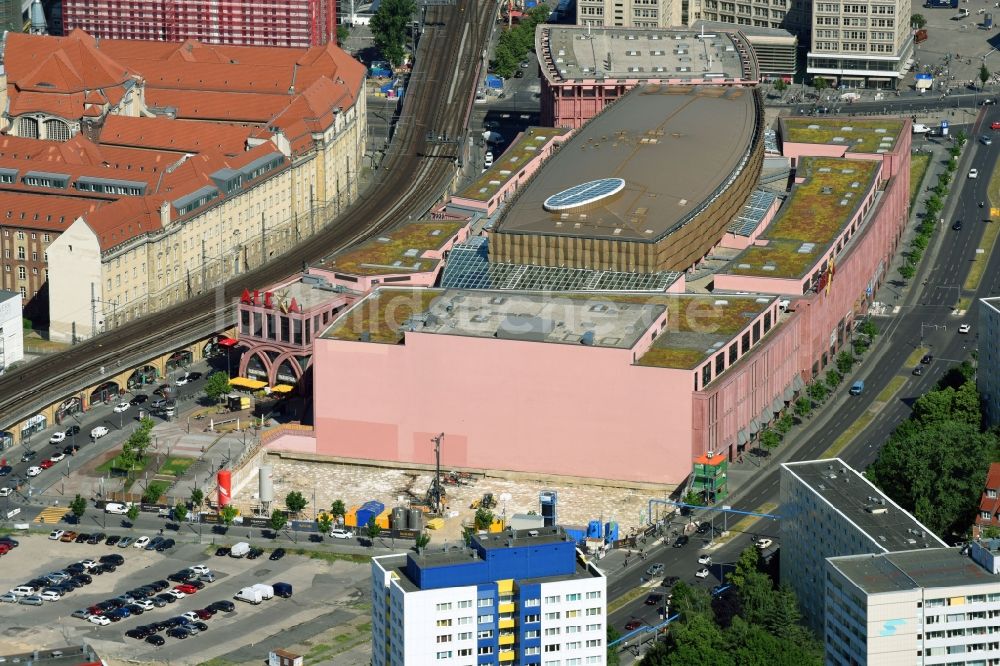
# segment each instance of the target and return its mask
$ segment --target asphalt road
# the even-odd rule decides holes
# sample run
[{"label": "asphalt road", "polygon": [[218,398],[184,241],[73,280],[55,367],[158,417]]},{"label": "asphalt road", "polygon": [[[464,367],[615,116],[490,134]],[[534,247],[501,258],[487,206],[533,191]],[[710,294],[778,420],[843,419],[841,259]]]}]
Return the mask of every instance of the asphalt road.
[{"label": "asphalt road", "polygon": [[[817,459],[834,444],[835,440],[870,407],[874,399],[897,374],[907,376],[904,386],[861,435],[839,455],[859,472],[871,464],[894,428],[909,416],[913,400],[932,388],[950,367],[964,361],[976,346],[977,319],[975,306],[962,317],[951,315],[977,246],[990,211],[979,208],[979,202],[985,200],[988,179],[1000,155],[1000,140],[987,147],[981,143],[969,147],[975,152],[965,171],[957,173],[953,195],[945,211],[939,249],[928,270],[923,271],[923,282],[913,285],[896,315],[876,320],[882,331],[878,344],[882,353],[874,360],[867,360],[859,377],[865,381],[865,394],[853,398],[844,388],[795,438],[801,443],[792,460]],[[684,548],[660,547],[649,552],[645,560],[630,558],[626,575],[616,570],[609,571],[608,598],[615,599],[643,584],[646,567],[655,562],[664,563],[666,574],[680,577],[685,582],[710,589],[721,582],[727,568],[753,539],[739,536],[711,553],[714,562],[708,579],[698,579],[693,575],[701,566],[696,562],[708,540],[693,535],[690,543]],[[750,510],[778,500],[779,467],[765,462],[758,480],[744,492],[738,491],[727,501],[736,508]],[[650,626],[661,621],[661,608],[646,605],[644,594],[609,616],[609,624],[625,634],[624,623],[636,619]],[[961,295],[974,299],[1000,294],[1000,251],[980,260],[990,261],[978,291]],[[919,346],[926,346],[935,357],[922,376],[911,375],[912,368],[905,365],[908,356]],[[778,536],[778,521],[763,519],[754,526],[754,535]],[[984,128],[1000,118],[1000,112],[992,108],[983,121]],[[966,336],[956,332],[962,323],[972,324],[972,332]],[[967,168],[977,168],[981,175],[976,179],[968,179]],[[964,220],[961,231],[950,228],[955,219]],[[969,136],[978,136],[979,128],[972,128]],[[663,592],[654,586],[649,592]]]}]

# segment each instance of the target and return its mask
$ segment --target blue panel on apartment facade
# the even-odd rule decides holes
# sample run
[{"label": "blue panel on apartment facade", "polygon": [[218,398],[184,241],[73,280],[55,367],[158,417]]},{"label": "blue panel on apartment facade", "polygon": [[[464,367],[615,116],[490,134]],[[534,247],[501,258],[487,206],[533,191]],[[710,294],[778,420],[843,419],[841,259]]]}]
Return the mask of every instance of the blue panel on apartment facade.
[{"label": "blue panel on apartment facade", "polygon": [[[482,652],[483,647],[490,647],[490,654],[479,654],[477,664],[482,665],[491,665],[499,663],[499,633],[497,608],[498,610],[498,589],[496,583],[488,583],[477,586],[477,626],[478,636],[484,631],[491,631],[489,638],[478,638],[477,643],[478,652]],[[479,622],[479,618],[488,616],[492,619],[486,623]],[[485,606],[479,600],[490,600],[489,605]]]},{"label": "blue panel on apartment facade", "polygon": [[[518,598],[518,634],[517,641],[520,646],[519,653],[524,656],[527,648],[539,648],[540,653],[541,641],[540,620],[541,598],[541,584],[532,583],[520,586]],[[520,663],[524,666],[536,666],[541,664],[541,654],[522,657]],[[534,638],[526,638],[528,632],[535,632]],[[530,623],[527,618],[533,618]]]},{"label": "blue panel on apartment facade", "polygon": [[435,566],[422,566],[413,554],[408,555],[405,574],[422,590],[483,584],[496,580],[534,578],[574,574],[576,565],[575,544],[571,541],[537,545],[526,545],[522,547],[496,548],[478,548],[481,559],[471,559],[467,562],[452,563]]}]

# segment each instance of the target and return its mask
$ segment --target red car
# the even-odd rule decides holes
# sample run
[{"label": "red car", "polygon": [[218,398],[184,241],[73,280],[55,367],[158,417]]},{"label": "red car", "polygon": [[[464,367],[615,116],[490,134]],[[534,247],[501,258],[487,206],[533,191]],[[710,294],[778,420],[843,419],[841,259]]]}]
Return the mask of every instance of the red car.
[{"label": "red car", "polygon": [[50,459],[46,459],[39,463],[39,467],[43,469],[48,469],[54,466],[55,463]]},{"label": "red car", "polygon": [[207,620],[213,617],[216,611],[212,609],[208,608],[204,608],[195,611],[201,620]]},{"label": "red car", "polygon": [[996,121],[992,123],[991,128],[994,130],[1000,130],[1000,121]]},{"label": "red car", "polygon": [[95,605],[87,608],[87,612],[93,615],[104,615],[104,610]]},{"label": "red car", "polygon": [[174,589],[184,593],[188,595],[192,595],[198,592],[198,588],[187,584],[183,584],[175,587]]},{"label": "red car", "polygon": [[643,622],[639,620],[631,620],[625,624],[625,631],[631,631],[637,629],[643,625]]},{"label": "red car", "polygon": [[11,547],[10,544],[0,543],[0,555],[4,555],[12,549],[12,545]]}]

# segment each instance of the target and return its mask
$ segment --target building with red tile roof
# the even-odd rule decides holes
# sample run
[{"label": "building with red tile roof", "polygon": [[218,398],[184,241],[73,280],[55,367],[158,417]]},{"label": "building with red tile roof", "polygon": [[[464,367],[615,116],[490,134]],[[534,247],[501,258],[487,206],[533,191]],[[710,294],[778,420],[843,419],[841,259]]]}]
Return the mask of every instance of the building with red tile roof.
[{"label": "building with red tile roof", "polygon": [[[190,39],[180,43],[99,40],[77,29],[64,37],[9,34],[4,44],[0,107],[5,109],[0,128],[0,193],[9,192],[42,199],[56,197],[79,201],[79,211],[46,232],[48,242],[32,251],[49,258],[48,313],[53,339],[84,338],[93,333],[91,322],[98,319],[111,326],[170,304],[267,259],[315,230],[314,220],[329,221],[325,211],[339,210],[357,196],[357,173],[366,145],[364,67],[333,44],[308,48],[269,48],[205,44]],[[25,291],[27,301],[40,291],[45,280],[18,282],[19,270],[46,267],[11,260],[6,288]],[[112,305],[106,317],[92,313],[91,282],[97,301]],[[21,256],[17,245],[10,256]]]},{"label": "building with red tile roof", "polygon": [[993,530],[1000,530],[1000,462],[994,462],[990,466],[983,494],[980,501],[979,510],[973,528],[974,537],[979,538],[983,537],[984,528],[993,528]]},{"label": "building with red tile roof", "polygon": [[64,0],[62,6],[64,30],[83,29],[103,39],[123,39],[177,41],[194,38],[207,43],[281,47],[307,47],[336,42],[336,0],[274,0],[261,9],[262,5],[248,0],[223,0],[211,3],[201,0],[104,0],[96,3],[83,0]]}]

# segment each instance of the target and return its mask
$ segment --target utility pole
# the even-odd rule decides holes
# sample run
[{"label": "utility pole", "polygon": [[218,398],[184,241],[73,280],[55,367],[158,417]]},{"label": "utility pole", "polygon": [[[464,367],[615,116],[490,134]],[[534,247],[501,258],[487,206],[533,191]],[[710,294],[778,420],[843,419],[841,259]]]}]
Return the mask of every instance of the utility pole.
[{"label": "utility pole", "polygon": [[202,289],[207,288],[207,262],[206,241],[204,236],[201,241],[202,263],[201,277],[202,285]]},{"label": "utility pole", "polygon": [[95,283],[91,282],[91,316],[92,321],[91,336],[96,335],[97,321],[97,315],[96,311],[97,305]]},{"label": "utility pole", "polygon": [[436,468],[434,485],[435,507],[437,515],[441,515],[441,485],[440,462],[440,448],[444,433],[441,433],[437,436],[431,438],[435,445],[435,450]]},{"label": "utility pole", "polygon": [[263,211],[261,214],[261,257],[260,261],[262,266],[267,260],[266,254],[265,239],[265,214]]}]

